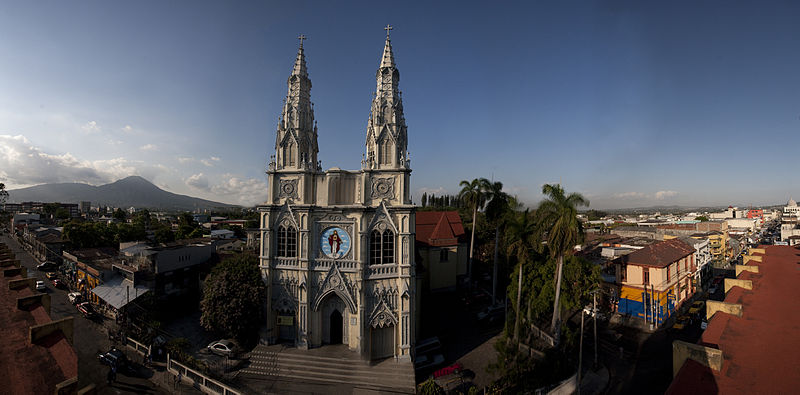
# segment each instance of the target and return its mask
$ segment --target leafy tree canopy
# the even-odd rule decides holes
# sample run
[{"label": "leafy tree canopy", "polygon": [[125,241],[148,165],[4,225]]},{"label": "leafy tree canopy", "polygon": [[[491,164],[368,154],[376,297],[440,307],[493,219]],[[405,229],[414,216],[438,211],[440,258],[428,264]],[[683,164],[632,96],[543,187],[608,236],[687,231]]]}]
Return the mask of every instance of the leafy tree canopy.
[{"label": "leafy tree canopy", "polygon": [[266,297],[266,287],[262,280],[257,259],[254,255],[238,254],[224,260],[215,267],[206,279],[201,304],[201,325],[207,330],[216,332],[227,337],[232,337],[244,344],[250,344],[255,340],[259,328],[263,322],[264,312],[262,308],[262,304]]}]

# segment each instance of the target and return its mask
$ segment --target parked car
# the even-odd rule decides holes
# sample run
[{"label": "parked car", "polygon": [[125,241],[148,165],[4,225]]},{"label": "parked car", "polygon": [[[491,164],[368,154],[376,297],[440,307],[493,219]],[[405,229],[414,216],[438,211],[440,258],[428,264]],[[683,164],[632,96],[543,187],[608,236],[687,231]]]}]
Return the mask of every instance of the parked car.
[{"label": "parked car", "polygon": [[705,305],[705,301],[699,300],[692,303],[692,304],[688,311],[689,315],[697,315],[701,313]]},{"label": "parked car", "polygon": [[57,278],[57,274],[54,272],[49,272],[45,273],[45,275],[48,280],[52,280]]},{"label": "parked car", "polygon": [[44,282],[45,281],[36,281],[36,283],[35,287],[37,291],[44,291],[46,290],[46,286]]},{"label": "parked car", "polygon": [[53,286],[58,289],[62,289],[66,288],[66,284],[61,280],[57,278],[55,279],[53,279],[52,282]]},{"label": "parked car", "polygon": [[673,329],[677,330],[681,330],[690,325],[691,321],[690,317],[684,315],[680,315],[677,319],[674,325],[673,324]]},{"label": "parked car", "polygon": [[93,318],[96,314],[91,306],[89,302],[84,302],[77,304],[77,308],[79,312],[80,312],[87,318]]},{"label": "parked car", "polygon": [[595,309],[592,308],[592,306],[586,306],[583,311],[584,313],[585,314],[589,316],[594,318],[596,313],[597,317],[596,318],[600,320],[605,320],[606,318],[605,314],[602,313],[599,308]]},{"label": "parked car", "polygon": [[37,265],[37,269],[40,271],[55,271],[57,268],[57,264],[53,262],[49,261]]},{"label": "parked car", "polygon": [[72,292],[67,295],[68,299],[72,304],[76,304],[81,302],[82,296],[80,292]]},{"label": "parked car", "polygon": [[415,345],[415,355],[420,356],[435,353],[439,353],[442,347],[440,340],[436,337],[433,337],[420,341]]},{"label": "parked car", "polygon": [[98,354],[98,359],[101,364],[116,368],[118,372],[125,373],[129,373],[134,372],[133,367],[130,363],[126,356],[123,352],[113,346],[108,352]]},{"label": "parked car", "polygon": [[712,285],[708,290],[709,295],[713,295],[715,294],[717,290],[717,286],[716,285]]},{"label": "parked car", "polygon": [[234,342],[230,340],[226,340],[222,340],[214,341],[207,346],[207,350],[213,353],[224,356],[230,356],[234,354],[238,348]]},{"label": "parked car", "polygon": [[440,365],[444,363],[444,356],[441,354],[437,354],[429,356],[427,355],[417,356],[415,359],[414,364],[415,370],[420,371],[435,367]]},{"label": "parked car", "polygon": [[483,323],[491,323],[498,322],[503,320],[505,315],[505,307],[502,305],[496,305],[487,307],[476,315],[477,321]]},{"label": "parked car", "polygon": [[700,326],[701,330],[705,330],[707,328],[708,324],[707,319],[704,317],[701,322]]}]

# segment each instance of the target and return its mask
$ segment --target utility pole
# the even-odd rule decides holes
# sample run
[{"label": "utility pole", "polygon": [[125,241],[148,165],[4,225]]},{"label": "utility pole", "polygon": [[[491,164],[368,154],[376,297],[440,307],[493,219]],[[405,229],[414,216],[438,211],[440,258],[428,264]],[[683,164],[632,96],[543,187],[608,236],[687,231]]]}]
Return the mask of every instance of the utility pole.
[{"label": "utility pole", "polygon": [[598,312],[596,302],[596,297],[598,290],[592,291],[593,297],[593,309],[594,315],[593,319],[594,343],[594,364],[593,366],[596,370],[598,366],[598,351],[597,328],[596,324]]},{"label": "utility pole", "polygon": [[584,316],[585,314],[583,309],[581,309],[581,325],[580,329],[579,352],[579,363],[577,377],[577,391],[578,395],[580,395],[581,380],[582,372],[582,348],[583,342],[584,320]]}]

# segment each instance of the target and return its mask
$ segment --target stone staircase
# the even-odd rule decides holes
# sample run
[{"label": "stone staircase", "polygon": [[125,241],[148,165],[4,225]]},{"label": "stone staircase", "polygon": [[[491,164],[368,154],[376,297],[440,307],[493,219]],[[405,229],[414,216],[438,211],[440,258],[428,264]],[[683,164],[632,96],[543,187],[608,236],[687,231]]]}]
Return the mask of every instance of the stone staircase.
[{"label": "stone staircase", "polygon": [[371,390],[383,392],[406,393],[415,393],[415,373],[411,361],[396,361],[392,358],[377,362],[363,361],[358,354],[341,345],[329,346],[307,350],[303,350],[273,344],[272,346],[258,346],[249,355],[249,361],[238,373],[242,375],[265,378],[272,378],[297,382],[335,383],[352,386],[354,390]]}]

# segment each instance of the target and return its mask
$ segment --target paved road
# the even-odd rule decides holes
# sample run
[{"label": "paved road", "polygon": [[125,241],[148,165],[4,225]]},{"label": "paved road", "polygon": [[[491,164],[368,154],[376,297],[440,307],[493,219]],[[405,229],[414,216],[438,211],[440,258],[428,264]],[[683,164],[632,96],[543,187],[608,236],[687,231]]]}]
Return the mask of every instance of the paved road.
[{"label": "paved road", "polygon": [[[92,321],[83,317],[68,300],[66,294],[70,291],[61,289],[55,289],[49,281],[45,279],[44,273],[37,270],[35,266],[40,263],[23,249],[18,242],[7,235],[2,235],[0,239],[5,244],[14,252],[16,257],[28,271],[29,275],[43,281],[47,284],[47,292],[51,297],[51,319],[56,320],[70,316],[74,317],[74,348],[78,357],[78,366],[79,388],[94,383],[100,394],[167,394],[148,379],[153,376],[153,371],[135,363],[138,371],[138,377],[117,374],[117,381],[109,386],[106,379],[109,367],[105,365],[101,365],[97,358],[99,352],[108,350],[111,346],[103,320]],[[129,357],[133,357],[134,353],[128,352]]]}]

